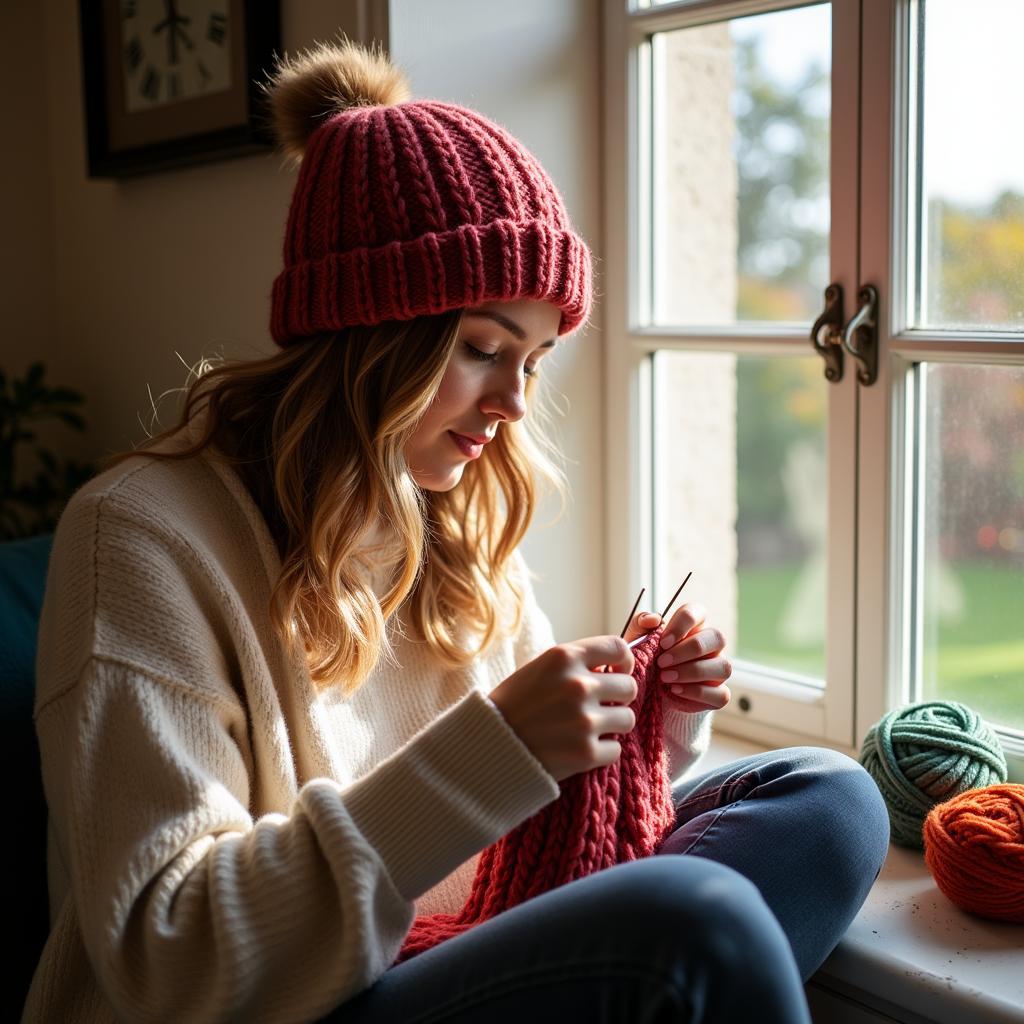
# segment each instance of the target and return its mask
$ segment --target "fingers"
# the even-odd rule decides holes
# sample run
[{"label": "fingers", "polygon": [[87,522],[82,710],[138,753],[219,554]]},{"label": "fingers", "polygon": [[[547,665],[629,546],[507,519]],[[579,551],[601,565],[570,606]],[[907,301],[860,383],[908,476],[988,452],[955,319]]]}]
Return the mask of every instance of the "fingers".
[{"label": "fingers", "polygon": [[635,728],[636,718],[635,714],[630,707],[615,707],[613,708],[602,709],[600,720],[600,727],[602,731],[599,738],[604,738],[610,735],[627,734]]},{"label": "fingers", "polygon": [[656,613],[648,611],[642,611],[635,614],[630,621],[624,635],[625,640],[630,643],[648,634],[659,626],[662,621],[661,617]]},{"label": "fingers", "polygon": [[700,603],[692,602],[683,605],[674,613],[665,629],[661,643],[662,647],[668,647],[686,636],[706,620],[706,609]]},{"label": "fingers", "polygon": [[638,686],[636,680],[630,675],[609,673],[596,675],[595,682],[594,695],[599,702],[613,702],[619,704],[628,704],[635,700],[638,694]]},{"label": "fingers", "polygon": [[719,630],[712,627],[699,630],[658,656],[657,663],[660,667],[668,667],[683,662],[691,661],[720,653],[726,645],[726,640],[724,636]]},{"label": "fingers", "polygon": [[622,672],[631,673],[635,664],[633,654],[624,638],[612,635],[600,635],[577,641],[575,645],[587,668],[593,670],[607,666]]},{"label": "fingers", "polygon": [[728,687],[724,685],[716,686],[683,686],[681,695],[667,694],[670,705],[673,709],[694,713],[702,711],[722,709],[731,699],[731,693]]},{"label": "fingers", "polygon": [[702,659],[692,662],[680,664],[670,669],[659,670],[658,679],[663,683],[706,683],[723,682],[732,676],[732,666],[728,659],[720,657]]}]

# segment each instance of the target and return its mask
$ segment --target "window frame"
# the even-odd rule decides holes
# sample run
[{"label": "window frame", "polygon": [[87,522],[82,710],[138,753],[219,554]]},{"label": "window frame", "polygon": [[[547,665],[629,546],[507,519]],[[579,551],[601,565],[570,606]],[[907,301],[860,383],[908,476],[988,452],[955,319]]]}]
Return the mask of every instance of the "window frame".
[{"label": "window frame", "polygon": [[[1024,365],[1024,338],[1020,333],[923,330],[908,327],[912,305],[908,255],[914,234],[910,173],[917,155],[915,133],[911,130],[918,80],[913,35],[919,9],[918,0],[875,0],[863,4],[862,37],[864,41],[861,91],[865,111],[889,110],[890,118],[863,117],[861,128],[861,207],[860,280],[881,283],[879,325],[879,385],[859,390],[858,491],[857,697],[857,732],[861,737],[889,708],[920,699],[917,674],[920,609],[914,606],[915,587],[905,585],[912,575],[921,573],[910,538],[921,537],[915,475],[924,454],[914,448],[918,388],[908,385],[917,361]],[[996,729],[1008,761],[1009,780],[1024,782],[1024,742],[1005,729]]]},{"label": "window frame", "polygon": [[[879,291],[879,379],[872,387],[856,383],[856,363],[847,355],[843,380],[829,387],[829,604],[826,647],[828,683],[822,699],[769,674],[737,667],[729,684],[734,699],[715,718],[719,731],[774,746],[819,742],[856,754],[861,738],[886,710],[912,700],[914,590],[903,585],[918,568],[908,536],[919,512],[913,499],[915,389],[907,387],[916,358],[1024,364],[1024,337],[992,333],[975,342],[968,333],[907,329],[908,198],[901,185],[913,153],[909,130],[914,83],[910,34],[918,0],[832,0],[832,69],[830,278],[844,287],[846,320],[853,315],[860,284],[875,283]],[[649,292],[651,249],[651,67],[645,40],[650,33],[808,5],[777,0],[683,0],[653,7],[620,0],[604,0],[604,60],[605,366],[607,623],[618,632],[624,598],[654,584],[652,352],[658,349],[746,352],[768,355],[813,353],[808,335],[783,325],[739,325],[735,328],[651,327]],[[1002,732],[1013,780],[1024,779],[1024,744]],[[739,694],[752,695],[753,714],[738,709]]]},{"label": "window frame", "polygon": [[[650,34],[799,6],[780,0],[704,0],[630,9],[620,0],[605,0],[605,322],[606,326],[605,377],[607,479],[617,483],[606,491],[607,622],[621,617],[622,594],[635,595],[642,585],[658,589],[653,551],[653,466],[651,353],[656,350],[715,350],[763,355],[814,355],[807,330],[788,324],[742,324],[732,328],[651,326],[650,291],[640,283],[650,280],[652,155]],[[759,742],[794,743],[818,738],[847,751],[854,745],[853,637],[854,510],[847,494],[843,506],[830,509],[829,593],[826,656],[828,685],[824,691],[787,680],[784,676],[736,660],[729,684],[734,699],[715,718],[722,729]],[[832,0],[833,104],[830,138],[831,196],[833,211],[855,210],[857,89],[836,89],[836,82],[855,82],[858,62],[857,0]],[[857,389],[851,372],[829,390],[829,506],[838,506],[837,494],[855,474],[854,438],[833,427],[838,420],[853,421]],[[847,294],[856,294],[855,216],[838,214],[830,231],[831,280],[840,282]],[[748,696],[752,714],[741,709],[739,697]]]}]

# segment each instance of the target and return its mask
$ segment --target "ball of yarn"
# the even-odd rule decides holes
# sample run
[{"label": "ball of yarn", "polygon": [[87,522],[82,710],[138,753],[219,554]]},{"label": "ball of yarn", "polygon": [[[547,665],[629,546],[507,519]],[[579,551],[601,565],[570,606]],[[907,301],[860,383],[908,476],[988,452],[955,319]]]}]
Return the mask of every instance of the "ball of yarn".
[{"label": "ball of yarn", "polygon": [[966,911],[989,918],[1016,923],[1024,923],[1024,785],[1009,783],[971,790],[938,805],[929,812],[923,826],[924,858],[938,887],[949,900]]},{"label": "ball of yarn", "polygon": [[900,846],[923,849],[922,830],[925,817],[935,805],[966,791],[1007,781],[1008,771],[1005,755],[995,732],[975,711],[958,702],[929,701],[902,706],[884,715],[865,735],[858,760],[876,782],[888,808],[891,839]]}]

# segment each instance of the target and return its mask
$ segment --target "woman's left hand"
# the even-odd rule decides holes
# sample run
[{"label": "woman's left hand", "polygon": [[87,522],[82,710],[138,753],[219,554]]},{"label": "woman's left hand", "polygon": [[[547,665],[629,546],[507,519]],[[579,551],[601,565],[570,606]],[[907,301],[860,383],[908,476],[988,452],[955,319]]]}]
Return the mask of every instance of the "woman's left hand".
[{"label": "woman's left hand", "polygon": [[[720,631],[712,627],[705,627],[705,610],[698,604],[691,603],[680,606],[669,621],[664,631],[659,652],[656,656],[658,682],[663,688],[663,695],[673,709],[690,712],[716,710],[725,706],[731,698],[729,688],[723,684],[732,674],[731,662],[720,655],[726,643]],[[661,616],[652,612],[639,612],[632,619],[624,637],[628,643],[656,629],[662,622]],[[679,693],[672,692],[678,686]]]}]

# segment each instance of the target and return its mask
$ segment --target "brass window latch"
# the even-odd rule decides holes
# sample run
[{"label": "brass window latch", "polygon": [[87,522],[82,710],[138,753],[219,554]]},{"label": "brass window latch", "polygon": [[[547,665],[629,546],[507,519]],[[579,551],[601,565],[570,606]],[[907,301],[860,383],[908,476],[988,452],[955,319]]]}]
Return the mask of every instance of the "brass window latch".
[{"label": "brass window latch", "polygon": [[858,361],[857,378],[862,385],[869,386],[876,381],[878,373],[878,345],[877,324],[878,292],[872,284],[865,285],[860,289],[858,297],[860,304],[856,314],[843,326],[843,290],[841,285],[834,282],[825,289],[825,308],[812,327],[810,337],[813,346],[825,361],[825,377],[832,383],[838,383],[843,377],[843,355],[844,349]]}]

